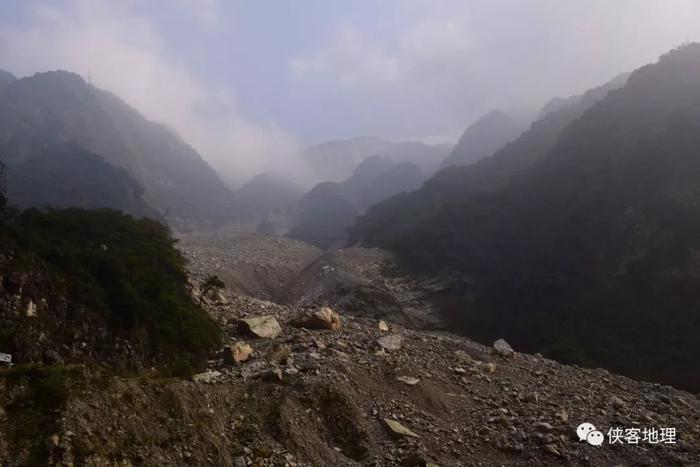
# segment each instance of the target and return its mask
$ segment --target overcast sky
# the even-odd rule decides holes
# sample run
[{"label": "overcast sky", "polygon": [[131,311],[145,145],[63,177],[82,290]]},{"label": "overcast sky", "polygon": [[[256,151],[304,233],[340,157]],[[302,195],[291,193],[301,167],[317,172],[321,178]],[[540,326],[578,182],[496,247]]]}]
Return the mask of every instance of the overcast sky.
[{"label": "overcast sky", "polygon": [[243,178],[293,154],[299,147],[324,140],[372,134],[392,140],[454,141],[468,124],[490,109],[537,109],[551,97],[575,94],[656,59],[660,54],[687,41],[700,40],[700,1],[688,0],[251,0],[0,0],[0,67],[22,76],[50,69],[65,69],[78,72],[99,86],[115,92],[150,117],[173,126],[228,178]]}]

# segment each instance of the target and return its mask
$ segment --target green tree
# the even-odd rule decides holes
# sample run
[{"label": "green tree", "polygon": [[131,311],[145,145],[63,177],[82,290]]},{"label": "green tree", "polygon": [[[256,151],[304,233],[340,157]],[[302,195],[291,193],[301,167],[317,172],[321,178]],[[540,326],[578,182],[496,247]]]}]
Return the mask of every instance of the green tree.
[{"label": "green tree", "polygon": [[205,297],[213,292],[226,288],[225,284],[219,276],[215,275],[208,275],[202,283],[200,289],[201,289],[202,297]]}]

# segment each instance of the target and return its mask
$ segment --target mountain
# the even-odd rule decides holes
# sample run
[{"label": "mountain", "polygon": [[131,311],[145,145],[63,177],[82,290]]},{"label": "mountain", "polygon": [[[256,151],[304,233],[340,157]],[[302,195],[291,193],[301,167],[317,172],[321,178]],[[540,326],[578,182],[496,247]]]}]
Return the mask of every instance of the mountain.
[{"label": "mountain", "polygon": [[236,219],[259,219],[272,212],[280,210],[292,205],[298,201],[304,193],[300,187],[291,182],[284,179],[282,175],[264,173],[256,176],[235,192],[236,206]]},{"label": "mountain", "polygon": [[542,119],[547,115],[554,112],[570,107],[577,105],[582,100],[582,95],[574,95],[569,97],[564,98],[560,97],[555,97],[545,104],[538,114],[537,119],[538,120]]},{"label": "mountain", "polygon": [[346,228],[352,225],[361,213],[348,198],[342,188],[341,184],[334,182],[325,182],[317,185],[301,198],[293,213],[291,222],[292,226],[287,236],[323,248],[328,248],[344,244],[347,236]]},{"label": "mountain", "polygon": [[15,167],[51,147],[70,142],[102,157],[106,163],[125,170],[142,187],[145,200],[173,225],[183,227],[193,223],[203,224],[224,222],[231,218],[232,194],[206,162],[177,135],[162,125],[150,121],[114,95],[91,86],[78,75],[61,71],[55,71],[17,80],[0,89],[0,144],[4,150],[0,156],[7,162],[11,179]]},{"label": "mountain", "polygon": [[[495,190],[451,198],[438,210],[433,211],[419,224],[407,224],[388,232],[389,227],[362,231],[369,243],[392,247],[419,270],[458,273],[460,281],[445,300],[445,309],[463,329],[485,340],[500,334],[528,351],[539,351],[566,362],[602,366],[634,377],[663,382],[696,390],[700,389],[697,358],[700,353],[700,322],[696,304],[700,302],[700,268],[697,252],[700,248],[700,134],[696,131],[700,115],[700,44],[689,44],[662,56],[658,62],[635,70],[622,87],[608,93],[564,128],[554,144],[528,168]],[[386,206],[371,210],[365,222],[378,222]]]},{"label": "mountain", "polygon": [[317,185],[300,200],[294,211],[292,223],[293,227],[289,233],[290,237],[300,239],[323,248],[345,244],[347,237],[347,228],[353,225],[357,217],[374,204],[401,192],[413,190],[419,187],[425,177],[417,166],[406,162],[395,162],[385,157],[373,156],[368,158],[356,169],[351,177],[341,183],[333,182],[325,182]]},{"label": "mountain", "polygon": [[0,88],[2,88],[12,83],[16,80],[16,77],[11,73],[4,70],[0,69]]},{"label": "mountain", "polygon": [[469,165],[491,155],[521,134],[526,128],[524,122],[509,116],[500,111],[491,111],[467,128],[450,154],[441,164],[441,169],[450,165],[463,166]]},{"label": "mountain", "polygon": [[80,147],[69,143],[65,143],[42,150],[27,160],[13,167],[7,190],[9,200],[12,204],[22,208],[31,207],[43,207],[64,208],[68,207],[97,208],[111,208],[139,217],[162,218],[143,199],[143,189],[126,171],[105,162],[101,157],[86,151]]},{"label": "mountain", "polygon": [[617,89],[625,84],[627,74],[622,74],[605,84],[587,91],[575,99],[570,99],[571,105],[549,113],[531,124],[530,128],[491,156],[486,157],[471,165],[446,167],[427,180],[423,186],[415,192],[400,194],[376,205],[363,217],[359,219],[352,237],[383,244],[391,244],[396,237],[401,237],[408,231],[421,224],[430,222],[430,218],[449,204],[462,202],[466,199],[480,196],[497,191],[510,182],[511,178],[528,168],[547,153],[553,147],[564,130],[574,121],[612,90]]},{"label": "mountain", "polygon": [[419,142],[401,142],[397,143],[392,143],[384,154],[379,153],[378,155],[382,155],[396,162],[406,162],[414,165],[427,175],[431,175],[437,171],[441,162],[450,152],[454,146],[450,144],[426,144]]},{"label": "mountain", "polygon": [[351,176],[356,168],[369,157],[377,155],[385,157],[397,162],[411,162],[427,174],[431,174],[436,170],[440,163],[449,153],[452,148],[450,145],[429,145],[418,142],[408,142],[392,143],[373,137],[359,137],[350,139],[330,141],[308,148],[302,156],[319,181],[342,181]]}]

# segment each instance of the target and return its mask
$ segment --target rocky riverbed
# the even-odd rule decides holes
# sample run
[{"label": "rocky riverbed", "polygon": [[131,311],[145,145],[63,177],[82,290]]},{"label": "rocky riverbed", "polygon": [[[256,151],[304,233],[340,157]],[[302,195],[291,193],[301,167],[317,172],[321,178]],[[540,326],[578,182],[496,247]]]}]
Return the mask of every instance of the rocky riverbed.
[{"label": "rocky riverbed", "polygon": [[[189,377],[164,377],[157,372],[134,375],[105,375],[102,370],[81,366],[69,370],[79,373],[63,408],[56,414],[57,426],[44,443],[55,465],[126,466],[197,465],[226,466],[381,466],[700,465],[700,399],[695,395],[657,384],[634,381],[602,370],[563,365],[537,355],[521,354],[503,341],[485,346],[443,330],[423,291],[431,285],[398,274],[389,255],[378,250],[348,249],[325,253],[294,240],[256,237],[210,239],[200,236],[181,239],[180,248],[190,261],[192,292],[221,326],[225,336],[221,349],[211,356],[206,369]],[[32,454],[11,458],[9,446],[18,432],[29,433],[29,418],[0,437],[0,464],[25,466]],[[6,408],[21,407],[23,393],[7,379],[0,387]],[[228,287],[204,295],[198,286],[209,275],[218,274]],[[576,428],[590,422],[600,434],[601,445],[594,436],[581,440]],[[12,416],[4,408],[0,413],[1,423],[12,423]]]}]

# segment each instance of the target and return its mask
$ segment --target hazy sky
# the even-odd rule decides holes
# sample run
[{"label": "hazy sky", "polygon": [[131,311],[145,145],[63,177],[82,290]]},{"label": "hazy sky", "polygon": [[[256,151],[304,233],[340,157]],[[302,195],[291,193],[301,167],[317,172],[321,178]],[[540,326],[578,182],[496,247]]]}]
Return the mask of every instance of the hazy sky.
[{"label": "hazy sky", "polygon": [[663,52],[686,41],[700,40],[700,0],[253,0],[0,0],[0,66],[21,76],[44,70],[60,68],[78,72],[99,86],[113,91],[150,117],[173,126],[229,178],[243,178],[293,154],[298,147],[323,140],[360,135],[374,135],[393,140],[454,141],[470,122],[490,109],[536,109],[554,95],[566,96],[599,84],[618,74],[654,60]]}]

